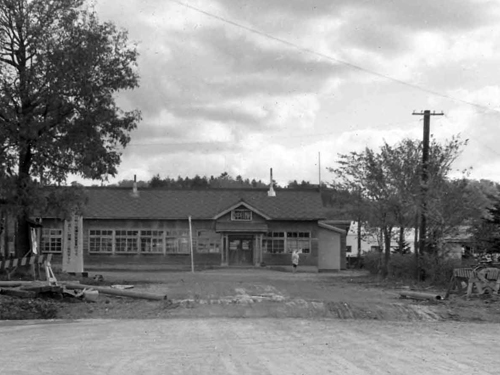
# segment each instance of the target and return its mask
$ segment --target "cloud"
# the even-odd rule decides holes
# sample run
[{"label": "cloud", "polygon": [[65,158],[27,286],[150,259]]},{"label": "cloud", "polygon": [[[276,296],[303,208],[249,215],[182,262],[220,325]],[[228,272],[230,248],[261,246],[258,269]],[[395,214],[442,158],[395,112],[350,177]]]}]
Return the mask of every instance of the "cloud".
[{"label": "cloud", "polygon": [[[424,89],[441,92],[448,96],[495,107],[500,93],[493,82],[499,78],[495,72],[500,62],[500,5],[497,1],[479,0],[454,0],[453,5],[435,0],[390,0],[368,1],[340,0],[251,0],[188,1],[190,5],[224,18],[225,22],[176,3],[157,0],[132,0],[117,2],[103,0],[97,4],[102,19],[109,19],[129,30],[130,38],[139,42],[140,87],[133,91],[121,93],[117,99],[122,107],[142,109],[143,120],[132,136],[131,145],[124,152],[119,178],[128,178],[135,173],[144,179],[158,173],[162,175],[219,175],[222,171],[266,180],[270,166],[274,166],[276,176],[282,183],[292,179],[317,181],[317,153],[321,152],[323,166],[334,163],[336,154],[380,145],[383,140],[394,143],[408,136],[419,139],[422,131],[420,124],[392,126],[413,120],[410,110],[430,107],[445,110],[447,117],[432,122],[433,135],[441,140],[460,132],[472,140],[460,163],[472,162],[477,167],[486,156],[493,160],[481,164],[494,166],[496,157],[487,147],[495,149],[495,116],[477,113],[478,109],[466,104],[433,96]],[[409,87],[380,76],[385,75],[409,82]],[[291,43],[282,43],[274,37]]]}]

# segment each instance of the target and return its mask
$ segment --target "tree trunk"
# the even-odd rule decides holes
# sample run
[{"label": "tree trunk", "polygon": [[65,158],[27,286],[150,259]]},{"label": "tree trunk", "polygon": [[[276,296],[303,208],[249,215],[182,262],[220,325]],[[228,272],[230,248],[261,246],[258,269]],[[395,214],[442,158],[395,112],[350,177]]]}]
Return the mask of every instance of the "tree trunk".
[{"label": "tree trunk", "polygon": [[359,217],[358,216],[357,227],[357,267],[360,268],[361,266],[361,221]]},{"label": "tree trunk", "polygon": [[27,220],[30,217],[24,213],[22,213],[17,216],[17,230],[15,255],[18,258],[25,256],[30,250],[30,228],[29,224]]},{"label": "tree trunk", "polygon": [[415,254],[416,270],[415,279],[420,282],[420,272],[419,241],[419,236],[418,238],[419,230],[419,215],[417,214],[415,218],[414,237],[414,248]]},{"label": "tree trunk", "polygon": [[31,147],[27,144],[21,150],[19,159],[18,178],[16,189],[17,189],[17,204],[19,208],[17,216],[17,224],[16,247],[15,251],[16,257],[23,257],[30,251],[30,229],[28,221],[30,215],[29,208],[29,193],[28,191],[30,183],[30,170],[32,159]]},{"label": "tree trunk", "polygon": [[404,230],[405,232],[405,228],[401,226],[399,229],[399,238],[398,242],[399,250],[402,254],[404,253],[405,237]]},{"label": "tree trunk", "polygon": [[383,228],[384,246],[384,262],[382,270],[382,274],[385,279],[388,275],[389,271],[389,266],[391,247],[391,240],[392,228],[387,226]]}]

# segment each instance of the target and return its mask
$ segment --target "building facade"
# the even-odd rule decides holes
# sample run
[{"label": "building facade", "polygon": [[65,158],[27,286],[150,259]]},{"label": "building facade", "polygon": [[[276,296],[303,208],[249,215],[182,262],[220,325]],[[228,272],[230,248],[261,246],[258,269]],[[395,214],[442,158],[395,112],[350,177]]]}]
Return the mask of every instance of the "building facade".
[{"label": "building facade", "polygon": [[[291,261],[291,251],[301,249],[300,264],[315,266],[324,271],[333,271],[345,268],[345,238],[350,222],[325,223],[324,218],[324,208],[318,190],[298,190],[284,189],[270,195],[267,190],[255,189],[217,189],[195,190],[134,189],[102,187],[98,188],[87,188],[88,201],[83,212],[83,251],[85,264],[143,264],[190,265],[192,252],[194,264],[204,266],[241,266],[288,265]],[[42,217],[41,248],[44,253],[61,254],[63,245],[63,221],[49,216]]]}]

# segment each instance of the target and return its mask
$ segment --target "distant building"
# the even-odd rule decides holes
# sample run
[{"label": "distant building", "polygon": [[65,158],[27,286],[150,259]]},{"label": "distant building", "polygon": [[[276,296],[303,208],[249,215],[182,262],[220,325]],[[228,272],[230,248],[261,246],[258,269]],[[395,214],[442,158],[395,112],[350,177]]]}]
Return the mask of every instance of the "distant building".
[{"label": "distant building", "polygon": [[[367,232],[362,226],[361,247],[361,255],[362,255],[370,251],[382,250],[384,247],[382,238],[378,238],[376,234]],[[357,257],[358,253],[358,223],[354,221],[351,224],[346,240],[346,257]],[[414,230],[408,230],[405,234],[405,242],[411,252],[414,252]],[[399,246],[398,241],[394,238],[391,243],[391,248],[396,250]],[[399,233],[399,228],[393,228],[393,235],[397,236]]]},{"label": "distant building", "polygon": [[[318,190],[303,190],[287,189],[277,190],[274,195],[263,189],[224,189],[180,190],[97,187],[86,188],[88,200],[83,213],[83,248],[85,264],[152,264],[189,265],[191,260],[191,238],[195,265],[237,266],[290,265],[290,253],[295,249],[301,249],[300,264],[317,266],[320,271],[333,271],[345,268],[346,236],[350,221],[326,221],[323,203]],[[46,214],[42,219],[41,249],[43,253],[53,253],[56,259],[63,250],[63,222]],[[188,217],[192,218],[191,237]]]}]

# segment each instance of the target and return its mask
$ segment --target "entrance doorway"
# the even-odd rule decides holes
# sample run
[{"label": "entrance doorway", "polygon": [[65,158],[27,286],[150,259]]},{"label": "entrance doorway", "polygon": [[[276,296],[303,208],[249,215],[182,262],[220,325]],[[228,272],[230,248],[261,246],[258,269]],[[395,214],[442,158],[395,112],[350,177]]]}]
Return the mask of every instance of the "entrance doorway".
[{"label": "entrance doorway", "polygon": [[250,235],[246,236],[239,235],[237,236],[228,236],[228,261],[229,265],[252,265],[253,263],[254,241],[254,237]]}]

